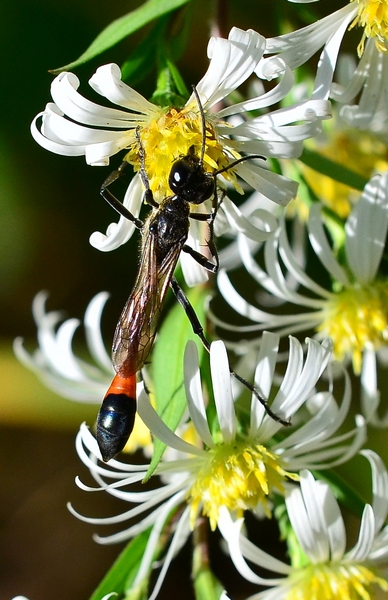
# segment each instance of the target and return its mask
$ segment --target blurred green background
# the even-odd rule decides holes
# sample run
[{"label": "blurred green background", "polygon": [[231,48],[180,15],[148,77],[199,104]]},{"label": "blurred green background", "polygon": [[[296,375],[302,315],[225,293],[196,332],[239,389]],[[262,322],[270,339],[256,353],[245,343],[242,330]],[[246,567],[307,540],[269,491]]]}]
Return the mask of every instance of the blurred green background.
[{"label": "blurred green background", "polygon": [[[30,350],[36,346],[36,332],[31,313],[31,301],[40,289],[49,290],[48,310],[63,309],[68,316],[81,318],[91,297],[103,289],[112,294],[106,310],[104,325],[108,347],[118,315],[131,289],[137,264],[137,238],[113,253],[100,253],[88,244],[89,235],[96,230],[104,231],[115,215],[99,196],[100,185],[111,169],[88,167],[82,157],[70,158],[53,155],[38,146],[29,135],[30,120],[51,100],[49,91],[52,75],[47,71],[74,60],[109,22],[142,4],[134,1],[70,0],[52,3],[47,0],[16,2],[3,0],[0,6],[2,85],[1,97],[0,158],[0,441],[1,486],[0,491],[1,534],[0,553],[0,599],[7,600],[22,593],[32,600],[82,600],[88,597],[121,548],[97,546],[91,538],[95,528],[77,521],[67,511],[66,502],[71,501],[80,512],[95,516],[107,516],[124,510],[119,503],[102,494],[88,495],[75,488],[74,477],[79,473],[86,479],[74,449],[74,439],[80,423],[85,420],[92,426],[98,407],[65,401],[44,388],[35,377],[18,364],[12,354],[12,339],[23,335]],[[207,67],[206,49],[208,34],[209,1],[195,0],[192,32],[187,51],[180,65],[188,85],[198,81]],[[227,30],[233,25],[273,33],[267,3],[254,0],[240,0],[231,4]],[[113,61],[121,64],[143,36],[143,31],[75,72],[82,81],[81,92],[93,98],[86,82],[100,64]],[[183,555],[170,576],[173,585],[189,585],[189,557]],[[229,589],[234,600],[247,595],[239,580],[236,590],[230,576]],[[151,94],[155,83],[151,79],[139,90]],[[278,0],[273,10],[289,10],[289,3]],[[159,598],[171,597],[171,589],[165,588]],[[112,161],[112,169],[120,163],[119,158]]]}]

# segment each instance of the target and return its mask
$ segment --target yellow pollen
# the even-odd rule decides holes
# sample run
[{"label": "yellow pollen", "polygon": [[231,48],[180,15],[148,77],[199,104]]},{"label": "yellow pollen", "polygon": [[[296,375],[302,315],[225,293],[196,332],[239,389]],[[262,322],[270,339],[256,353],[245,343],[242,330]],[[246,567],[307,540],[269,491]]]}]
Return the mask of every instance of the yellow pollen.
[{"label": "yellow pollen", "polygon": [[152,440],[150,432],[148,427],[144,423],[137,413],[136,413],[133,431],[132,432],[124,449],[124,452],[131,454],[136,452],[139,449],[151,448]]},{"label": "yellow pollen", "polygon": [[325,564],[313,564],[294,571],[287,581],[287,586],[291,589],[282,596],[285,600],[370,600],[375,597],[370,586],[379,586],[384,592],[388,591],[388,582],[364,566],[355,564],[343,564],[329,563]]},{"label": "yellow pollen", "polygon": [[326,316],[318,330],[333,339],[335,358],[340,361],[349,355],[352,359],[354,371],[358,375],[361,369],[362,355],[365,348],[369,346],[377,350],[388,341],[388,281],[379,281],[369,285],[352,287],[335,294],[325,309]]},{"label": "yellow pollen", "polygon": [[357,49],[360,58],[364,52],[365,40],[368,38],[374,38],[377,49],[381,52],[387,52],[388,28],[388,5],[387,0],[350,0],[358,2],[359,6],[358,14],[350,26],[349,30],[356,25],[363,27],[364,31],[360,42]]},{"label": "yellow pollen", "polygon": [[281,465],[281,460],[276,454],[269,452],[264,446],[235,441],[229,445],[221,444],[208,451],[208,456],[199,471],[195,483],[190,491],[188,499],[191,504],[191,525],[193,529],[198,511],[202,504],[202,514],[209,518],[211,529],[215,530],[217,525],[220,507],[224,506],[241,516],[245,510],[254,509],[260,502],[269,518],[271,514],[269,499],[274,490],[284,494],[284,482],[287,478],[298,480],[298,475],[285,471]]},{"label": "yellow pollen", "polygon": [[[144,150],[145,160],[145,168],[154,197],[158,203],[164,198],[171,193],[168,183],[171,167],[174,161],[183,156],[187,155],[190,147],[194,145],[196,155],[200,157],[202,148],[202,123],[197,105],[191,105],[180,110],[172,108],[160,113],[159,117],[152,120],[145,126],[139,130],[140,139]],[[239,158],[239,154],[230,147],[223,144],[218,140],[213,126],[210,120],[206,120],[206,138],[204,158],[204,167],[206,171],[212,172],[228,165],[231,161],[226,152],[226,147],[235,158]],[[136,170],[140,169],[139,145],[135,143],[126,155],[125,160],[133,164]],[[235,176],[232,170],[222,174],[236,185]]]},{"label": "yellow pollen", "polygon": [[[324,156],[369,179],[374,171],[388,171],[388,154],[386,145],[367,132],[351,130],[332,131],[332,123],[325,128],[331,127],[328,132],[329,144],[317,147],[314,142],[310,142],[314,149]],[[341,218],[347,218],[354,203],[359,199],[359,192],[345,184],[339,182],[308,167],[303,166],[303,174],[308,184],[318,198]]]}]

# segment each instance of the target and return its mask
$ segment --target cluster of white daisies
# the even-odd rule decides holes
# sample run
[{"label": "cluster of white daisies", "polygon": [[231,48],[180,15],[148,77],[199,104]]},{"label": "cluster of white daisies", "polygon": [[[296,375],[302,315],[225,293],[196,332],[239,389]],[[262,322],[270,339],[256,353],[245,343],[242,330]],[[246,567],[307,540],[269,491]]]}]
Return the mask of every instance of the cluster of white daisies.
[{"label": "cluster of white daisies", "polygon": [[[386,361],[388,333],[388,283],[382,267],[388,224],[388,171],[372,169],[362,192],[345,191],[349,205],[344,214],[329,197],[323,176],[318,182],[318,194],[302,198],[312,176],[299,164],[298,178],[294,167],[306,140],[321,136],[323,121],[333,122],[325,132],[331,140],[346,130],[356,132],[355,139],[372,135],[382,144],[387,140],[388,95],[386,17],[386,1],[357,0],[305,28],[268,40],[252,30],[231,29],[228,39],[212,38],[208,45],[209,67],[196,89],[206,120],[205,168],[213,172],[245,154],[266,156],[242,162],[219,176],[224,196],[215,221],[215,235],[227,234],[230,242],[221,252],[217,286],[224,299],[248,324],[236,325],[209,311],[213,323],[248,340],[228,344],[240,358],[238,372],[252,379],[261,397],[269,398],[272,411],[292,424],[288,428],[270,417],[254,395],[231,380],[226,346],[221,340],[211,343],[209,376],[202,378],[196,344],[188,341],[183,359],[187,408],[176,432],[167,426],[154,407],[154,399],[142,382],[137,385],[138,414],[131,442],[145,451],[142,465],[116,459],[102,464],[96,441],[86,425],[81,426],[76,443],[78,454],[96,481],[94,489],[77,482],[86,491],[103,490],[129,504],[125,511],[109,518],[86,517],[69,508],[79,518],[94,525],[119,525],[117,534],[97,538],[102,544],[130,540],[148,531],[148,540],[131,590],[143,589],[155,565],[155,553],[166,530],[170,533],[149,600],[157,596],[171,562],[203,515],[208,518],[211,530],[219,529],[238,573],[261,589],[251,599],[370,598],[374,588],[387,593],[388,526],[388,475],[384,462],[374,450],[364,449],[371,426],[388,427],[388,412],[381,416],[379,374]],[[202,139],[200,106],[194,92],[181,109],[165,109],[151,103],[122,81],[119,66],[111,64],[100,67],[89,81],[91,87],[116,108],[96,104],[79,95],[77,76],[63,72],[52,82],[52,101],[33,121],[31,130],[36,141],[48,150],[66,156],[83,155],[89,165],[108,165],[111,157],[123,150],[136,171],[122,203],[137,218],[144,194],[139,168],[138,139],[142,141],[149,184],[157,201],[165,195],[171,163]],[[84,321],[87,343],[94,365],[74,355],[71,342],[79,322],[73,318],[60,324],[60,313],[45,311],[45,294],[37,295],[33,307],[40,347],[31,356],[18,339],[15,344],[16,355],[50,387],[71,400],[100,403],[114,373],[101,334],[100,319],[108,294],[100,293],[89,304]],[[344,520],[330,483],[330,469],[353,459],[362,463],[366,457],[372,473],[371,501],[361,509],[359,534],[353,548],[347,548]],[[290,543],[288,563],[275,558],[250,542],[243,520],[248,510],[259,520],[274,515],[283,504],[283,533]],[[135,223],[123,217],[108,226],[106,234],[95,232],[89,241],[99,250],[110,251],[127,242],[135,230]],[[149,471],[150,433],[167,447],[154,472],[155,488],[144,490],[138,485]],[[362,26],[358,65],[341,56],[340,45],[349,26]],[[295,71],[321,49],[320,57],[311,91],[295,84]],[[208,276],[189,254],[180,258],[187,285],[197,285]],[[192,220],[188,244],[200,251],[202,242],[200,221]],[[232,104],[230,97],[249,78],[251,84],[249,98]],[[235,268],[243,268],[249,276],[249,291],[239,289]],[[231,199],[235,191],[253,190],[239,207]],[[313,336],[301,342],[294,336],[304,331]],[[289,335],[287,352],[279,349],[285,335]],[[257,568],[274,573],[273,577],[258,575]],[[271,171],[272,158],[283,170]],[[203,213],[212,210],[205,202]]]}]

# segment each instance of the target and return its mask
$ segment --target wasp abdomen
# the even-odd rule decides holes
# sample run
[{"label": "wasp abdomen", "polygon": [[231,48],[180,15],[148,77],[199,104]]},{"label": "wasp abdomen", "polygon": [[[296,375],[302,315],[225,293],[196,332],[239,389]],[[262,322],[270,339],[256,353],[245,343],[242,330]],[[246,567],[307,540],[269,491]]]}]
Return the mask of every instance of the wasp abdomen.
[{"label": "wasp abdomen", "polygon": [[[126,379],[116,376],[105,397],[98,413],[96,431],[96,437],[103,460],[106,462],[110,460],[124,448],[133,429],[136,411],[136,376]],[[126,388],[123,384],[123,380],[127,384]]]}]

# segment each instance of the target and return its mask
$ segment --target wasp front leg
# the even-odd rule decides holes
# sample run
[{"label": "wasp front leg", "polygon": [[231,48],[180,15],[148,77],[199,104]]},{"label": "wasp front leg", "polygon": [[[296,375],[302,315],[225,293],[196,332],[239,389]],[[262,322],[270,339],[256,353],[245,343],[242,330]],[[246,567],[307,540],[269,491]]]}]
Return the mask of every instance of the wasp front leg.
[{"label": "wasp front leg", "polygon": [[[220,203],[217,199],[217,204],[211,213],[190,213],[189,217],[198,221],[207,222],[209,227],[209,237],[206,242],[214,262],[210,261],[205,256],[186,245],[181,249],[188,253],[202,266],[212,273],[217,273],[219,269],[219,258],[216,246],[214,240],[214,222]],[[214,199],[213,204],[214,206]]]},{"label": "wasp front leg", "polygon": [[122,203],[121,201],[117,199],[109,189],[110,185],[117,180],[125,176],[129,163],[125,161],[123,161],[117,170],[113,171],[106,179],[103,183],[100,189],[100,193],[106,202],[123,217],[134,223],[135,227],[141,230],[143,227],[143,222],[132,214]]}]

